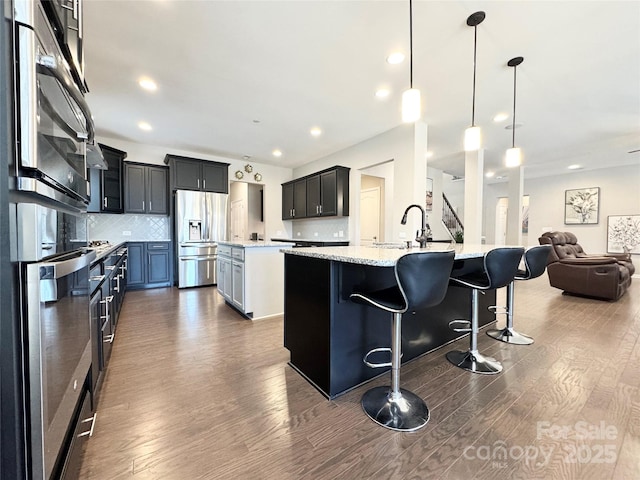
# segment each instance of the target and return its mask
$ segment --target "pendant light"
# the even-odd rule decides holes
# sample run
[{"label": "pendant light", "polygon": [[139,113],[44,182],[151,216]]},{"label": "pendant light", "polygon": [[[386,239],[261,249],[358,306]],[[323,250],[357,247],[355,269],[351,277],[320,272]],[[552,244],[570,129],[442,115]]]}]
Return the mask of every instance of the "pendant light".
[{"label": "pendant light", "polygon": [[512,124],[512,147],[506,150],[505,163],[506,167],[517,167],[521,165],[522,161],[522,154],[521,149],[515,147],[515,132],[516,126],[515,122],[516,114],[516,74],[517,66],[523,62],[523,57],[515,57],[508,61],[507,65],[514,68],[514,88]]},{"label": "pendant light", "polygon": [[420,91],[413,88],[413,54],[412,47],[413,43],[412,24],[412,0],[409,0],[410,33],[410,89],[403,92],[402,98],[402,121],[408,123],[417,121],[421,115],[421,104]]},{"label": "pendant light", "polygon": [[464,143],[464,151],[475,151],[480,149],[481,145],[481,134],[480,127],[475,126],[475,105],[476,83],[476,63],[477,41],[477,27],[485,18],[485,12],[481,11],[478,11],[469,16],[466,22],[468,26],[474,27],[474,42],[473,65],[473,82],[472,105],[472,119],[471,126],[465,130]]}]

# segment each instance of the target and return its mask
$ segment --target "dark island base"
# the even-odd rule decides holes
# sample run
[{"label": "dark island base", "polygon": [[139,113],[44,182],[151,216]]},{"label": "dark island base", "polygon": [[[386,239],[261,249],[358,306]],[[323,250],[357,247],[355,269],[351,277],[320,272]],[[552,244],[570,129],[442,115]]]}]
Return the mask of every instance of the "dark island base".
[{"label": "dark island base", "polygon": [[[391,346],[391,314],[369,307],[351,302],[348,297],[354,289],[371,290],[395,285],[394,267],[379,267],[332,261],[294,255],[285,255],[285,298],[284,345],[290,352],[290,364],[327,397],[333,398],[388,370],[381,368],[372,369],[363,363],[363,356],[373,348]],[[402,341],[403,363],[436,349],[464,335],[450,330],[448,324],[453,319],[471,319],[471,290],[450,285],[445,299],[439,306],[404,314],[402,326]],[[495,304],[495,291],[491,290],[480,296],[480,316],[479,323],[481,327],[495,321],[495,315],[486,308]],[[453,276],[482,265],[482,259],[456,261]],[[374,362],[387,362],[390,357],[380,354],[369,359]]]}]

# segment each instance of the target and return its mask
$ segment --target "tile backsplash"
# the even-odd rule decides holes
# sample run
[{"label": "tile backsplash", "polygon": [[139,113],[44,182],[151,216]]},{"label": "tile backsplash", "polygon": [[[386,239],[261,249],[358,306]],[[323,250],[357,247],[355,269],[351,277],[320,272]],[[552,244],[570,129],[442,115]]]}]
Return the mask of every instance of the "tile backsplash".
[{"label": "tile backsplash", "polygon": [[171,239],[170,220],[169,216],[142,215],[134,214],[88,214],[88,236],[89,240],[107,240],[112,243],[117,243],[129,241],[167,241]]},{"label": "tile backsplash", "polygon": [[[292,221],[292,238],[327,240],[349,240],[348,221],[348,217],[337,217],[335,218],[323,218],[303,219]],[[339,236],[342,231],[342,237]]]}]

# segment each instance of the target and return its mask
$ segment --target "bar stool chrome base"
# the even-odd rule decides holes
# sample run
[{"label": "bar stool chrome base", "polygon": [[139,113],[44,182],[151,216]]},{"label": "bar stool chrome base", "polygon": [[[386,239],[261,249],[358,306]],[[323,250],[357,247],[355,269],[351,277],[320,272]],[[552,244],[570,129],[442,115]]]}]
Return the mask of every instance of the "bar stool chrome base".
[{"label": "bar stool chrome base", "polygon": [[502,365],[495,359],[491,357],[485,356],[476,351],[466,350],[468,351],[451,351],[446,354],[446,358],[453,364],[459,367],[474,373],[485,374],[499,374],[502,370]]},{"label": "bar stool chrome base", "polygon": [[534,339],[533,338],[515,331],[513,328],[507,327],[500,330],[498,329],[493,329],[486,331],[487,335],[495,339],[506,343],[520,345],[530,345],[534,343]]},{"label": "bar stool chrome base", "polygon": [[369,390],[362,396],[362,407],[366,414],[375,422],[384,427],[397,431],[408,432],[418,430],[427,424],[430,414],[427,406],[423,400],[413,393],[405,389],[401,388],[395,393],[387,386],[379,386]]}]

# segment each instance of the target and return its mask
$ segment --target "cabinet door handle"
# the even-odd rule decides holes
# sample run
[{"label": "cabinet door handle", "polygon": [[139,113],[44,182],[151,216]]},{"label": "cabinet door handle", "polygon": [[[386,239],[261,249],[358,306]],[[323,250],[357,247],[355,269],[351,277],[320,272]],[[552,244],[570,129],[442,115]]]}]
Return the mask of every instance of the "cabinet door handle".
[{"label": "cabinet door handle", "polygon": [[105,336],[103,340],[103,343],[113,343],[115,335],[116,334],[111,334],[106,336]]},{"label": "cabinet door handle", "polygon": [[145,202],[143,199],[142,205],[142,209],[144,212],[145,208]]},{"label": "cabinet door handle", "polygon": [[292,217],[295,217],[295,209],[296,208],[292,209]]},{"label": "cabinet door handle", "polygon": [[90,438],[93,434],[97,413],[95,413],[89,418],[85,419],[81,421],[82,423],[91,422],[91,425],[89,430],[81,433],[76,436],[78,437],[87,436],[87,434]]},{"label": "cabinet door handle", "polygon": [[319,213],[322,214],[322,205],[319,205]]},{"label": "cabinet door handle", "polygon": [[152,211],[152,203],[150,200],[149,205],[149,211]]},{"label": "cabinet door handle", "polygon": [[200,179],[197,179],[197,187],[200,188]]},{"label": "cabinet door handle", "polygon": [[106,195],[103,199],[103,207],[106,208],[107,206],[107,199]]},{"label": "cabinet door handle", "polygon": [[203,189],[206,189],[206,179],[203,179]]}]

